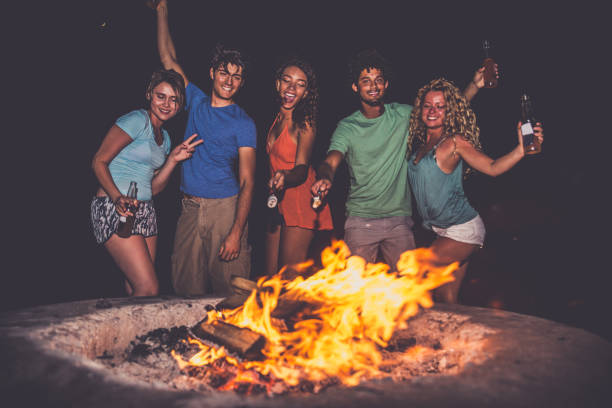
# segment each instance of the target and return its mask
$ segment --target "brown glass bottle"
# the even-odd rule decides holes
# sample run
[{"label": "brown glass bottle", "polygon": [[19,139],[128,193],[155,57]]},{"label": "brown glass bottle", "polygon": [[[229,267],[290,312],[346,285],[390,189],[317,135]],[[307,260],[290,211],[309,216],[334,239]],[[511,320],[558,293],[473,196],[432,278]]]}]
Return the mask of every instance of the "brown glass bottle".
[{"label": "brown glass bottle", "polygon": [[[117,230],[117,234],[119,237],[126,238],[130,237],[132,235],[132,231],[136,210],[137,212],[137,207],[130,205],[128,210],[134,215],[126,216],[120,216]],[[137,183],[131,180],[127,195],[127,197],[135,199],[137,198]]]},{"label": "brown glass bottle", "polygon": [[536,124],[536,120],[533,111],[533,107],[531,99],[526,93],[521,96],[521,130],[523,138],[523,144],[526,155],[533,155],[541,152],[541,145],[537,137],[535,137],[533,128]]},{"label": "brown glass bottle", "polygon": [[489,40],[483,40],[483,47],[485,58],[483,62],[484,69],[484,86],[487,88],[493,88],[497,87],[498,80],[495,68],[495,62],[490,56],[489,51],[491,47]]}]

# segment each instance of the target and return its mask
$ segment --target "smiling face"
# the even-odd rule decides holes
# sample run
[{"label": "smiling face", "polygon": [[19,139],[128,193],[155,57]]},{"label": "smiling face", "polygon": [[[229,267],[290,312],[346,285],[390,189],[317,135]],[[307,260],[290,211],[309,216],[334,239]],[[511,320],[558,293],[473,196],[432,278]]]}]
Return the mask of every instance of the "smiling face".
[{"label": "smiling face", "polygon": [[371,106],[377,106],[382,104],[385,92],[388,86],[388,82],[384,77],[381,70],[374,68],[362,70],[356,83],[351,84],[354,92],[358,93],[361,100],[364,103]]},{"label": "smiling face", "polygon": [[424,124],[427,129],[435,129],[442,128],[446,114],[446,101],[442,91],[430,91],[424,96],[421,108],[421,118]]},{"label": "smiling face", "polygon": [[154,121],[154,125],[160,125],[175,116],[179,108],[179,103],[177,99],[177,94],[173,87],[168,82],[160,82],[147,96],[147,98],[150,102],[149,110],[151,114],[152,121]]},{"label": "smiling face", "polygon": [[308,95],[308,79],[303,70],[295,66],[289,66],[284,69],[280,77],[276,82],[276,88],[281,100],[281,108],[287,110],[293,110],[300,101]]},{"label": "smiling face", "polygon": [[233,103],[233,98],[242,85],[243,84],[242,67],[234,64],[229,63],[225,65],[222,65],[215,69],[211,68],[210,72],[210,76],[213,81],[212,88],[213,96],[226,102]]}]

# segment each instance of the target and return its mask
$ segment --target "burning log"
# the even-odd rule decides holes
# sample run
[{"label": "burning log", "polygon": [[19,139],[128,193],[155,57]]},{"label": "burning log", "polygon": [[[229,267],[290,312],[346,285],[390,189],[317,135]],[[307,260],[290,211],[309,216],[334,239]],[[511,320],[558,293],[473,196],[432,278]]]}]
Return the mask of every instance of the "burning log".
[{"label": "burning log", "polygon": [[201,340],[214,342],[215,344],[225,346],[227,350],[242,357],[255,360],[261,357],[260,351],[265,344],[265,337],[246,328],[241,328],[228,323],[216,320],[211,323],[201,322],[191,329],[194,336]]},{"label": "burning log", "polygon": [[255,281],[236,276],[232,276],[230,283],[234,293],[226,298],[217,305],[217,309],[234,309],[244,304],[250,295],[252,291],[257,289],[257,285]]},{"label": "burning log", "polygon": [[[244,278],[234,277],[231,282],[236,293],[227,297],[217,305],[217,309],[234,309],[243,305],[251,294],[252,290],[258,290],[255,282]],[[309,303],[299,300],[289,298],[287,295],[281,295],[275,308],[271,313],[271,317],[281,319],[287,318],[295,314],[309,305],[314,306]],[[250,289],[248,293],[246,289]]]},{"label": "burning log", "polygon": [[248,298],[250,294],[234,294],[229,296],[220,302],[216,305],[216,309],[220,310],[227,309],[234,309],[238,307],[243,305]]},{"label": "burning log", "polygon": [[237,276],[232,276],[230,283],[232,288],[236,294],[244,294],[249,295],[253,290],[257,289],[257,285],[254,281]]},{"label": "burning log", "polygon": [[303,309],[310,304],[306,302],[298,300],[292,299],[287,298],[287,296],[280,296],[276,308],[271,312],[270,316],[276,318],[281,319],[285,319],[297,313]]},{"label": "burning log", "polygon": [[[217,305],[217,309],[234,309],[244,304],[254,289],[257,290],[257,283],[251,280],[235,276],[230,281],[234,294],[227,297]],[[308,303],[298,300],[288,298],[287,296],[281,295],[278,300],[278,304],[271,314],[271,317],[280,318],[286,318],[296,313],[304,308]],[[306,279],[318,271],[311,262],[294,266],[289,265],[280,272],[283,280],[293,281],[296,277],[301,276]]]},{"label": "burning log", "polygon": [[[224,362],[237,367],[237,375],[232,387],[242,382],[254,382],[244,377],[248,372],[254,371],[275,381],[281,379],[287,386],[295,386],[304,381],[318,383],[333,379],[350,386],[357,385],[361,380],[380,377],[384,371],[381,362],[392,335],[396,330],[406,328],[406,321],[417,313],[420,307],[427,308],[433,305],[430,290],[450,281],[456,264],[438,269],[431,265],[432,254],[427,248],[405,252],[397,263],[398,271],[390,271],[390,267],[384,264],[369,264],[362,257],[352,256],[343,242],[337,241],[323,251],[321,258],[323,268],[316,272],[312,261],[284,268],[274,276],[260,279],[257,283],[239,278],[232,279],[233,292],[242,298],[233,309],[218,310],[231,302],[227,298],[213,311],[208,311],[207,320],[193,329],[194,337],[200,337],[201,350],[186,361],[176,357],[181,369],[188,366],[204,366]],[[244,362],[230,356],[227,352],[251,359]],[[207,346],[206,340],[216,344]],[[262,358],[251,358],[256,353]],[[226,346],[221,351],[219,345]]]}]

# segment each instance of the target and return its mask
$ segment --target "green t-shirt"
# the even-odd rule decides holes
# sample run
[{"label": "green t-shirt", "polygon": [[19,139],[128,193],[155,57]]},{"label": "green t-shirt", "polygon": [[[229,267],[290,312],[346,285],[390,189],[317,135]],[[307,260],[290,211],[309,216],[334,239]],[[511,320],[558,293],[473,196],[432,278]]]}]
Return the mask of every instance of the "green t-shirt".
[{"label": "green t-shirt", "polygon": [[407,139],[409,131],[409,119],[413,106],[396,103],[385,104],[385,110],[382,116],[371,119],[365,118],[359,110],[340,121],[332,137],[328,151],[336,150],[342,153],[347,161],[350,177],[350,188],[346,207],[348,215],[372,218],[412,215],[410,192],[407,173]]}]

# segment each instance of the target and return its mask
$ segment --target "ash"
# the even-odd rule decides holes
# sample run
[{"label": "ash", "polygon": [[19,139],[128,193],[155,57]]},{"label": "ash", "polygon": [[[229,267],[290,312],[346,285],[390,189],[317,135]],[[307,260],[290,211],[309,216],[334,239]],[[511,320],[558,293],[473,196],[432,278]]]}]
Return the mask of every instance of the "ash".
[{"label": "ash", "polygon": [[[491,330],[483,326],[472,323],[465,316],[431,311],[425,316],[421,315],[409,320],[409,328],[396,332],[387,347],[379,349],[384,360],[380,370],[383,378],[389,378],[396,382],[410,381],[417,377],[437,375],[457,375],[468,364],[481,364],[486,358],[482,351]],[[97,359],[111,370],[121,375],[128,376],[151,385],[178,390],[186,390],[207,393],[217,392],[235,377],[237,371],[235,366],[220,360],[211,365],[180,370],[174,357],[170,354],[172,350],[186,361],[199,351],[199,346],[188,343],[189,329],[185,326],[156,329],[134,339],[124,351],[116,353],[106,351]],[[235,384],[232,388],[237,394],[256,395],[264,394],[269,396],[299,393],[318,393],[330,387],[342,385],[338,379],[332,378],[318,382],[302,381],[298,386],[290,386],[279,380],[253,372],[257,382]]]},{"label": "ash", "polygon": [[201,392],[212,391],[216,388],[207,385],[201,381],[180,370],[174,357],[169,353],[173,350],[185,359],[189,359],[199,351],[199,347],[188,343],[189,332],[186,326],[167,328],[159,328],[137,337],[132,341],[125,351],[115,354],[105,352],[97,358],[111,370],[123,375],[129,376],[152,385],[179,390],[196,390]]}]

